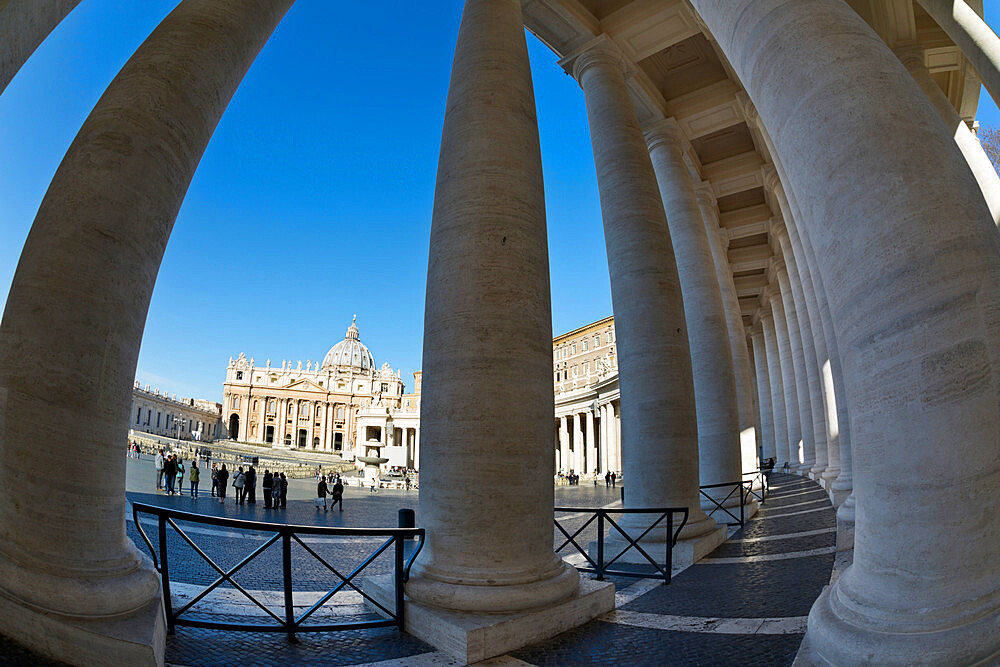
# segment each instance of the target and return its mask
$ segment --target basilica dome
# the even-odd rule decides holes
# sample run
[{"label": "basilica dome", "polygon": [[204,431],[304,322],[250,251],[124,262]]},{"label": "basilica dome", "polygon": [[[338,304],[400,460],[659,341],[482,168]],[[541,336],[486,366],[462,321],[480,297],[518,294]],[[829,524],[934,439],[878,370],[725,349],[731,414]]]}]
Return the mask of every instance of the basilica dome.
[{"label": "basilica dome", "polygon": [[367,372],[371,371],[374,367],[374,360],[368,348],[360,340],[355,317],[347,331],[344,339],[333,346],[326,355],[322,364],[322,369],[342,367],[350,367]]}]

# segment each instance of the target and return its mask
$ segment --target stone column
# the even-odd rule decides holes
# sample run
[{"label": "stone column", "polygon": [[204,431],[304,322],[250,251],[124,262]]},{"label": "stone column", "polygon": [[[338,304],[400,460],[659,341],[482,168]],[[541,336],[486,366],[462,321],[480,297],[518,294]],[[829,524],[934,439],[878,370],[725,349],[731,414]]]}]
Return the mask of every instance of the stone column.
[{"label": "stone column", "polygon": [[[130,419],[131,394],[142,333],[157,272],[173,222],[204,149],[235,88],[292,1],[183,0],[151,34],[110,84],[67,151],[41,204],[18,263],[0,327],[0,514],[0,632],[44,654],[75,664],[117,661],[126,664],[162,664],[164,629],[158,574],[125,533],[125,458],[120,454]],[[52,471],[75,469],[80,461],[99,462],[101,470],[82,484],[65,483]]]},{"label": "stone column", "polygon": [[760,416],[759,421],[761,431],[762,449],[762,458],[776,457],[773,415],[767,363],[768,359],[765,347],[764,328],[759,319],[750,329],[750,333],[753,347],[753,354]]},{"label": "stone column", "polygon": [[584,93],[597,170],[614,307],[619,375],[623,472],[627,482],[626,507],[689,507],[690,517],[681,537],[685,542],[717,534],[719,526],[699,508],[698,437],[690,354],[680,285],[661,195],[649,153],[627,90],[623,57],[608,37],[599,37],[559,63],[579,81]]},{"label": "stone column", "polygon": [[764,342],[764,349],[766,353],[767,373],[770,394],[771,420],[776,460],[776,467],[788,460],[789,450],[788,425],[785,410],[783,383],[783,372],[780,359],[780,354],[774,318],[771,309],[770,302],[767,296],[767,287],[762,298],[760,317]]},{"label": "stone column", "polygon": [[[801,435],[799,418],[798,395],[786,317],[780,291],[777,285],[771,285],[767,291],[767,297],[770,304],[780,361],[781,383],[785,416],[785,441],[786,459],[794,471],[800,464],[800,447]],[[775,276],[776,283],[776,266],[772,265]]]},{"label": "stone column", "polygon": [[[948,98],[932,77],[925,64],[923,47],[912,44],[897,48],[897,56],[932,103],[968,164],[979,185],[982,195],[990,209],[994,222],[1000,222],[1000,177],[979,141],[959,115]],[[964,4],[964,0],[956,0],[956,4]]]},{"label": "stone column", "polygon": [[418,426],[415,430],[414,440],[413,461],[414,469],[419,470],[420,446],[420,429]]},{"label": "stone column", "polygon": [[[648,130],[645,136],[662,198],[682,292],[691,358],[698,428],[700,484],[712,484],[742,480],[742,467],[739,433],[740,429],[728,325],[711,247],[698,203],[683,160],[683,134],[674,119],[665,119]],[[711,495],[727,496],[729,490],[717,488]],[[708,507],[715,507],[707,499]]]},{"label": "stone column", "polygon": [[[299,400],[295,399],[291,404],[291,437],[291,448],[295,450],[298,446],[299,428]],[[383,428],[383,437],[387,439],[387,436]]]},{"label": "stone column", "polygon": [[559,418],[560,422],[559,432],[560,454],[559,465],[564,473],[568,473],[570,466],[570,452],[569,443],[568,416],[564,415]]},{"label": "stone column", "polygon": [[916,0],[948,35],[970,62],[984,86],[997,104],[1000,104],[1000,39],[990,26],[963,0]]},{"label": "stone column", "polygon": [[[439,611],[510,613],[560,604],[580,589],[578,572],[553,553],[551,452],[554,406],[552,381],[551,314],[544,198],[535,106],[519,0],[467,0],[459,30],[445,115],[432,220],[425,310],[421,420],[429,451],[421,471],[421,524],[427,528],[427,541],[405,590],[414,604],[407,614],[409,631],[441,646],[440,624],[452,623],[468,644],[455,654],[487,658],[521,644],[492,643],[473,650],[474,637]],[[489,470],[474,486],[464,483],[470,470]],[[498,506],[506,507],[503,521],[496,520]]]},{"label": "stone column", "polygon": [[772,218],[771,225],[772,235],[776,237],[780,245],[788,274],[792,297],[796,307],[797,319],[800,331],[804,366],[806,377],[812,427],[813,457],[813,466],[803,473],[815,479],[825,471],[828,463],[826,409],[820,372],[819,356],[816,351],[816,344],[812,324],[813,320],[803,288],[802,274],[795,258],[784,222]]},{"label": "stone column", "polygon": [[[851,432],[847,390],[843,377],[838,341],[833,327],[828,300],[818,264],[805,226],[796,222],[805,219],[802,210],[798,205],[793,191],[786,191],[780,183],[789,181],[768,132],[761,122],[755,107],[746,97],[743,102],[748,122],[759,129],[762,138],[773,160],[775,170],[784,181],[779,180],[779,205],[783,202],[791,212],[791,225],[786,225],[794,248],[801,248],[805,261],[800,265],[805,267],[818,310],[826,347],[827,359],[821,361],[825,384],[829,374],[833,387],[832,393],[827,385],[826,396],[828,412],[827,417],[831,463],[839,463],[840,473],[830,487],[833,504],[838,507],[838,518],[853,524],[854,519],[853,474]],[[831,395],[836,413],[829,413]],[[842,544],[841,536],[846,531],[838,530],[838,545]]]},{"label": "stone column", "polygon": [[573,441],[574,447],[574,470],[576,474],[581,475],[585,470],[585,444],[582,413],[574,413],[574,422]]},{"label": "stone column", "polygon": [[0,95],[24,63],[58,24],[79,4],[80,0],[9,0],[0,3]]},{"label": "stone column", "polygon": [[595,420],[592,408],[585,413],[586,426],[586,448],[587,455],[585,472],[589,473],[593,473],[595,469],[599,468],[597,452],[595,440]]},{"label": "stone column", "polygon": [[726,231],[719,226],[716,199],[709,182],[702,182],[695,189],[712,252],[726,317],[735,378],[735,386],[739,416],[740,442],[744,471],[753,470],[757,467],[756,442],[759,436],[756,409],[751,378],[752,371],[741,311],[727,254],[729,240]]},{"label": "stone column", "polygon": [[[812,477],[819,479],[827,491],[840,473],[840,443],[836,396],[826,335],[822,322],[822,315],[808,264],[808,259],[798,232],[796,220],[775,166],[766,164],[762,169],[765,186],[772,191],[782,213],[784,234],[778,236],[784,257],[793,261],[788,265],[798,278],[792,285],[798,284],[801,302],[805,304],[811,331],[804,333],[804,343],[807,336],[813,343],[815,366],[809,364],[810,355],[806,351],[807,367],[814,372],[810,377],[810,398],[813,404],[814,429],[817,449],[816,462],[811,472]],[[814,389],[812,383],[814,378],[819,386]],[[820,415],[815,411],[820,407]]]},{"label": "stone column", "polygon": [[610,420],[608,416],[608,404],[600,405],[600,440],[599,449],[600,471],[602,475],[610,469],[609,465],[610,449],[609,426]]},{"label": "stone column", "polygon": [[801,449],[800,456],[801,462],[797,471],[803,475],[807,475],[815,461],[815,445],[809,391],[809,382],[806,368],[798,305],[794,300],[784,259],[778,259],[773,265],[778,284],[791,353],[791,361],[795,383],[793,388],[796,395],[799,427],[798,436]]},{"label": "stone column", "polygon": [[[1000,458],[1000,426],[994,378],[1000,371],[1000,348],[995,343],[1000,317],[1000,240],[980,188],[937,113],[885,44],[847,4],[830,0],[798,0],[777,13],[773,2],[692,0],[753,99],[789,178],[788,187],[811,213],[803,219],[823,278],[840,349],[850,409],[857,513],[853,564],[817,599],[810,614],[806,639],[810,662],[840,664],[971,664],[992,662],[1000,652],[1000,580],[996,575],[996,556],[1000,551]],[[907,121],[907,133],[888,132],[870,120],[889,109]]]}]

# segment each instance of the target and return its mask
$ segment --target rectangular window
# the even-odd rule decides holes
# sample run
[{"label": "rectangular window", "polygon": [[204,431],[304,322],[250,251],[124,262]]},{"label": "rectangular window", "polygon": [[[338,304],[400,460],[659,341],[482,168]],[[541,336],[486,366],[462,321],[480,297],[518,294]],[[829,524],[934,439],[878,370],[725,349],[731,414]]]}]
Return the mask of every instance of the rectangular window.
[{"label": "rectangular window", "polygon": [[389,388],[388,384],[386,383],[381,383],[381,391],[384,392],[388,392]]},{"label": "rectangular window", "polygon": [[573,366],[572,369],[573,376],[574,378],[578,376],[578,366]]},{"label": "rectangular window", "polygon": [[156,428],[160,428],[161,422],[161,418],[162,414],[159,412],[157,412]]},{"label": "rectangular window", "polygon": [[240,397],[236,395],[235,394],[232,398],[232,408],[235,409],[239,409],[240,405]]},{"label": "rectangular window", "polygon": [[577,348],[576,344],[572,344],[570,348],[570,354],[575,355],[577,352]]},{"label": "rectangular window", "polygon": [[309,417],[310,409],[309,405],[304,405],[302,408],[302,412],[301,416],[304,418],[308,418]]},{"label": "rectangular window", "polygon": [[588,349],[588,340],[584,339],[582,342],[582,349],[583,351],[587,351]]},{"label": "rectangular window", "polygon": [[600,334],[598,334],[594,336],[594,345],[595,347],[599,347],[601,343],[600,342]]},{"label": "rectangular window", "polygon": [[585,361],[584,366],[584,372],[585,376],[590,374],[590,363]]},{"label": "rectangular window", "polygon": [[142,408],[140,406],[138,409],[136,420],[136,424],[139,424],[141,421]]},{"label": "rectangular window", "polygon": [[607,335],[607,341],[609,344],[613,342],[614,341],[614,337],[613,332],[609,332]]},{"label": "rectangular window", "polygon": [[242,380],[243,378],[243,372],[241,371],[237,371],[236,374],[236,379],[238,380]]}]

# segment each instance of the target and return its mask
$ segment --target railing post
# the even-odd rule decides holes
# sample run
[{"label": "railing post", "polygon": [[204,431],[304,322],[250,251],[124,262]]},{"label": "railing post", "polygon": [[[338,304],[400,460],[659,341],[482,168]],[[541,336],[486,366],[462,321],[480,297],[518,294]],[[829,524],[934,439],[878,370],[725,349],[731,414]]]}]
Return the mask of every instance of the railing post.
[{"label": "railing post", "polygon": [[291,552],[291,533],[286,529],[281,529],[282,551],[283,575],[285,613],[285,625],[289,641],[294,643],[297,642],[294,629],[295,625],[294,616],[292,579]]},{"label": "railing post", "polygon": [[666,513],[667,515],[667,528],[666,551],[666,568],[665,585],[670,584],[672,575],[672,550],[674,539],[672,527],[673,520],[672,522],[673,513],[672,509],[668,509]]},{"label": "railing post", "polygon": [[169,578],[169,571],[167,555],[166,518],[163,514],[157,514],[158,524],[158,539],[160,555],[160,564],[161,584],[167,623],[167,628],[168,634],[174,634],[174,619],[172,608],[171,596]]},{"label": "railing post", "polygon": [[597,552],[597,580],[602,581],[604,580],[604,514],[602,509],[597,509],[598,527]]},{"label": "railing post", "polygon": [[400,535],[396,535],[395,540],[395,562],[394,571],[396,619],[400,633],[404,631],[404,583],[403,579],[404,561],[403,547],[405,539]]},{"label": "railing post", "polygon": [[[742,529],[745,525],[745,502],[747,497],[744,493],[744,489],[742,480],[737,484],[739,485],[740,503],[740,526]],[[749,488],[752,489],[752,483],[751,481]]]}]

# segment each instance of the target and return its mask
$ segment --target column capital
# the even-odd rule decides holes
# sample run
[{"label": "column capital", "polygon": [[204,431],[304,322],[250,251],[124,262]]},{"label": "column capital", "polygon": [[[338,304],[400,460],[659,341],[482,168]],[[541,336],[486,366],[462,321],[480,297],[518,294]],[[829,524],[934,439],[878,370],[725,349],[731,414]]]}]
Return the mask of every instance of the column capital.
[{"label": "column capital", "polygon": [[724,251],[728,250],[730,243],[730,239],[729,230],[723,227],[718,227],[717,231],[719,239]]},{"label": "column capital", "polygon": [[765,188],[772,192],[776,193],[779,188],[783,188],[776,169],[772,163],[768,163],[761,166],[761,174]]},{"label": "column capital", "polygon": [[677,121],[672,116],[654,122],[649,128],[644,131],[644,136],[648,149],[651,153],[655,148],[663,146],[677,154],[682,154],[686,146],[686,139]]},{"label": "column capital", "polygon": [[748,96],[746,92],[740,91],[735,96],[748,125],[752,128],[760,125],[760,118],[755,106]]},{"label": "column capital", "polygon": [[714,208],[717,202],[717,198],[715,194],[714,189],[709,181],[702,181],[694,186],[694,191],[697,199],[700,206],[707,208]]},{"label": "column capital", "polygon": [[897,45],[893,50],[893,52],[904,66],[908,69],[921,68],[926,68],[925,55],[924,47],[915,42],[908,42]]},{"label": "column capital", "polygon": [[628,78],[631,74],[632,69],[627,57],[613,40],[607,35],[602,33],[558,61],[559,66],[580,82],[583,74],[592,67],[597,66],[616,68]]},{"label": "column capital", "polygon": [[776,276],[780,276],[783,272],[787,277],[787,269],[783,257],[777,256],[773,256],[769,262],[768,272],[772,273]]},{"label": "column capital", "polygon": [[781,242],[782,237],[787,237],[787,229],[785,224],[783,218],[779,216],[775,216],[770,218],[768,222],[768,230],[769,234],[777,239]]}]

